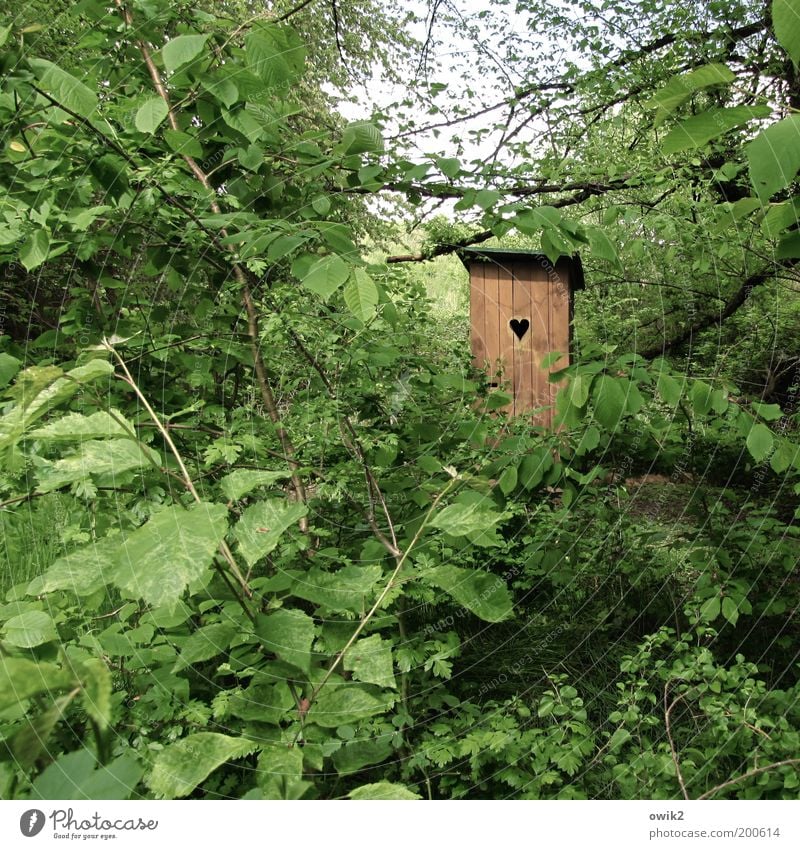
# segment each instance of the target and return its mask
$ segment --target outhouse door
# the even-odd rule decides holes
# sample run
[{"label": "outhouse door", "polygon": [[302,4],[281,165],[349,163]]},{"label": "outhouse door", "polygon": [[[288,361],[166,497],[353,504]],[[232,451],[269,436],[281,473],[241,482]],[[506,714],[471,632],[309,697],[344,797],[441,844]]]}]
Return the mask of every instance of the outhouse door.
[{"label": "outhouse door", "polygon": [[568,355],[570,349],[573,289],[582,287],[579,259],[564,257],[553,264],[542,254],[474,249],[463,253],[462,257],[470,272],[470,308],[472,351],[475,367],[485,369],[492,384],[507,387],[514,398],[506,411],[513,415],[524,415],[537,411],[535,419],[538,424],[551,426],[554,415],[553,405],[559,387],[547,380],[551,371],[563,368],[569,361],[565,358],[544,369],[541,363],[549,353],[557,351]]}]

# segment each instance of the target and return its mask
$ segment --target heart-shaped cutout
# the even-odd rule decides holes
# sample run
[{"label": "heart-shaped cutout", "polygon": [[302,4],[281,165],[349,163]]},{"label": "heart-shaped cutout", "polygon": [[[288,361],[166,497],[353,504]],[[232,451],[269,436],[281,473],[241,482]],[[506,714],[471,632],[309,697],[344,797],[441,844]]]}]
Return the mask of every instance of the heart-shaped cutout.
[{"label": "heart-shaped cutout", "polygon": [[521,340],[528,330],[530,325],[529,319],[511,319],[509,323],[512,330],[519,340]]}]

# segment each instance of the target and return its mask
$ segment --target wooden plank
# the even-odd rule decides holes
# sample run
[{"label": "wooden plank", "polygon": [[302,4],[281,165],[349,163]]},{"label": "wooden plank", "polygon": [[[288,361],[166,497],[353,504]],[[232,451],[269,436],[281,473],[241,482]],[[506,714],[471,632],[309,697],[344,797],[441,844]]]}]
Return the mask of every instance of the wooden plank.
[{"label": "wooden plank", "polygon": [[514,367],[515,413],[519,415],[529,413],[535,405],[534,361],[533,356],[535,341],[535,325],[532,306],[532,275],[530,262],[514,262],[513,271],[514,275],[513,292],[513,318],[518,321],[527,320],[530,325],[520,340],[512,330],[511,336],[514,348]]},{"label": "wooden plank", "polygon": [[[508,391],[514,392],[515,388],[514,336],[510,327],[510,322],[513,317],[513,283],[511,269],[491,264],[496,278],[496,309],[499,358],[502,364],[503,380],[506,384]],[[506,412],[513,415],[515,411],[514,401],[506,408]]]},{"label": "wooden plank", "polygon": [[479,262],[471,262],[470,267],[470,322],[471,346],[474,367],[483,371],[486,367],[487,356],[485,334],[485,303],[484,264]]},{"label": "wooden plank", "polygon": [[[534,388],[533,393],[534,407],[540,408],[548,405],[551,401],[550,386],[547,379],[548,372],[541,370],[541,362],[551,349],[551,332],[549,302],[549,290],[547,269],[539,264],[530,266],[531,284],[531,303],[533,340],[532,363]],[[549,411],[537,415],[537,423],[549,426],[551,418]]]},{"label": "wooden plank", "polygon": [[[571,333],[570,324],[571,320],[570,273],[570,263],[566,260],[560,260],[556,265],[555,274],[551,274],[549,284],[550,325],[551,349],[569,355]],[[564,368],[568,363],[569,359],[560,359],[550,370],[558,370]],[[554,383],[550,383],[553,403],[560,386]]]}]

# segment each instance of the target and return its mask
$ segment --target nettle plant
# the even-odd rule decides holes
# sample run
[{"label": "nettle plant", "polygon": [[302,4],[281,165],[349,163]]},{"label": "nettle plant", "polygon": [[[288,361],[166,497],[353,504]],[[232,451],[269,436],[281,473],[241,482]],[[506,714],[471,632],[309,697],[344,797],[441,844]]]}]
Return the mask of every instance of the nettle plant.
[{"label": "nettle plant", "polygon": [[[665,365],[595,351],[560,373],[560,429],[550,433],[496,415],[509,398],[486,390],[480,378],[439,368],[420,291],[399,272],[362,260],[355,231],[365,213],[348,196],[376,192],[389,177],[400,186],[454,161],[435,157],[425,167],[385,154],[379,129],[366,121],[348,125],[302,109],[304,46],[290,26],[267,21],[236,29],[203,12],[86,2],[91,28],[76,44],[81,66],[66,69],[29,51],[25,35],[7,28],[0,110],[11,135],[0,160],[3,195],[0,259],[26,283],[48,268],[71,274],[72,295],[55,331],[0,355],[3,520],[28,522],[48,541],[32,579],[14,580],[0,611],[0,774],[4,796],[37,798],[202,797],[284,798],[464,796],[505,758],[504,786],[529,795],[581,795],[574,783],[581,770],[624,751],[634,732],[594,730],[576,688],[560,678],[513,710],[524,723],[493,717],[491,727],[465,729],[481,711],[448,685],[461,648],[458,620],[497,624],[522,615],[509,588],[525,571],[520,563],[499,564],[529,527],[531,500],[556,499],[564,512],[587,501],[605,474],[602,457],[673,448],[697,429],[734,433],[755,461],[792,480],[797,470],[795,444],[770,428],[781,412],[768,406],[734,404],[726,387],[684,380]],[[746,589],[715,574],[699,585],[696,623],[747,614]],[[431,749],[430,735],[452,739]]]}]

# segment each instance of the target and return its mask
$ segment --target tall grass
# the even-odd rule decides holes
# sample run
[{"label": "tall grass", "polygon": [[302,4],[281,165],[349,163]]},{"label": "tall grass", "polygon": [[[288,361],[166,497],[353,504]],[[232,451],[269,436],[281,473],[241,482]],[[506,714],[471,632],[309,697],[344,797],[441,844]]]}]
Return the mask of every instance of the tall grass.
[{"label": "tall grass", "polygon": [[28,582],[44,572],[63,551],[63,532],[67,522],[67,512],[63,496],[54,493],[0,510],[0,597],[4,597],[11,587]]}]

